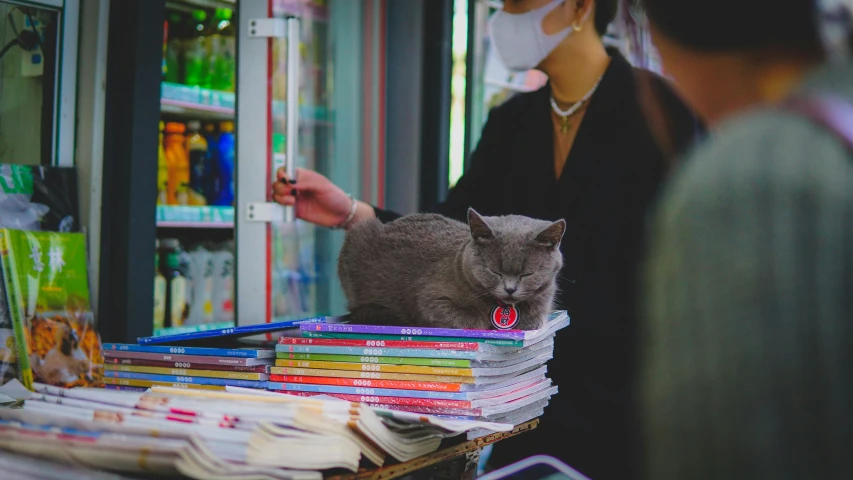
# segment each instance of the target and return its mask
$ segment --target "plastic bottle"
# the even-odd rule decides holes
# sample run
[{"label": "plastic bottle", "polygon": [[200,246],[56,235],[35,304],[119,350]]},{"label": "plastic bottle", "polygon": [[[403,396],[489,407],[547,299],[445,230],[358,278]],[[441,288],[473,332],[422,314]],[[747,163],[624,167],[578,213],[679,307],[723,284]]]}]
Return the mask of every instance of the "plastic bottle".
[{"label": "plastic bottle", "polygon": [[188,204],[199,206],[208,204],[205,197],[205,184],[206,176],[210,174],[210,158],[208,150],[208,144],[205,138],[200,134],[201,124],[199,121],[190,121],[188,124],[187,149],[189,157],[190,171],[188,199]]},{"label": "plastic bottle", "polygon": [[209,54],[205,37],[208,32],[206,24],[207,15],[204,10],[194,10],[192,14],[188,36],[184,43],[184,62],[185,84],[191,86],[198,86],[204,88],[210,88],[210,80],[208,64],[208,58]]},{"label": "plastic bottle", "polygon": [[209,205],[213,205],[218,197],[219,193],[218,185],[219,171],[219,161],[218,144],[216,132],[216,127],[213,123],[204,124],[204,136],[207,142],[208,146],[209,167],[206,173],[205,178],[204,194]]},{"label": "plastic bottle", "polygon": [[169,31],[169,21],[164,19],[164,30],[162,46],[161,74],[163,80],[166,80],[167,68],[167,59],[166,61],[168,39]]},{"label": "plastic bottle", "polygon": [[190,171],[188,153],[186,149],[185,124],[170,122],[165,125],[164,149],[166,157],[168,174],[167,183],[167,205],[187,205]]},{"label": "plastic bottle", "polygon": [[184,21],[178,12],[172,12],[167,19],[167,43],[165,47],[164,58],[165,69],[164,80],[171,83],[180,83],[184,76],[181,67],[181,58],[183,49],[182,42],[182,37],[186,30]]},{"label": "plastic bottle", "polygon": [[168,203],[167,195],[168,173],[168,167],[164,144],[164,134],[165,124],[161,121],[159,125],[158,164],[157,185],[157,189],[158,193],[157,202],[158,205],[164,205]]},{"label": "plastic bottle", "polygon": [[160,258],[159,253],[155,255],[155,267],[154,290],[154,314],[153,327],[155,330],[164,328],[166,315],[166,300],[167,284],[166,279],[160,271],[159,266],[160,262],[159,261]]},{"label": "plastic bottle", "polygon": [[213,319],[214,258],[213,254],[202,246],[197,246],[189,255],[191,260],[190,267],[190,277],[192,280],[192,298],[190,308],[190,314],[185,324],[192,325],[211,323]]},{"label": "plastic bottle", "polygon": [[230,92],[234,92],[236,68],[235,58],[236,54],[236,32],[231,22],[233,11],[227,8],[216,8],[212,32],[209,38],[210,61],[211,67],[211,85],[213,89]]},{"label": "plastic bottle", "polygon": [[235,149],[234,122],[222,122],[220,125],[220,134],[217,143],[218,157],[218,175],[217,182],[218,194],[214,204],[220,206],[233,206],[234,198],[234,183]]},{"label": "plastic bottle", "polygon": [[163,247],[166,259],[166,267],[161,271],[167,282],[166,295],[166,315],[164,323],[166,327],[178,327],[184,324],[185,313],[187,312],[187,297],[188,289],[187,278],[181,271],[180,265],[181,261],[181,251],[179,241],[172,239],[163,239],[161,243]]},{"label": "plastic bottle", "polygon": [[227,242],[221,248],[213,253],[213,295],[212,295],[214,318],[214,322],[234,322],[234,265],[233,242]]}]

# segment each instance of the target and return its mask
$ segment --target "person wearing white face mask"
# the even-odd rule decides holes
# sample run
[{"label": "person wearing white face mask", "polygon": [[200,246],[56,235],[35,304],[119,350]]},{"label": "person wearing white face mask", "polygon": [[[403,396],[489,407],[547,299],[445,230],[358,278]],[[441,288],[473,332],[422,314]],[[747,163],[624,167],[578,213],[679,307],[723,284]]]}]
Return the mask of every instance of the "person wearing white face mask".
[{"label": "person wearing white face mask", "polygon": [[[668,159],[687,145],[700,129],[697,121],[661,78],[635,69],[616,50],[605,48],[601,37],[616,14],[618,0],[507,0],[490,21],[490,34],[501,60],[512,70],[541,69],[549,78],[548,84],[538,91],[518,95],[492,110],[468,169],[435,212],[463,221],[469,206],[486,215],[518,214],[546,220],[566,219],[568,227],[561,245],[564,261],[558,303],[572,314],[572,326],[557,336],[554,359],[549,364],[549,375],[562,390],[551,402],[536,432],[498,443],[491,462],[495,467],[535,454],[551,454],[595,479],[629,479],[634,469],[633,391],[635,335],[635,272],[640,255],[645,213],[665,174]],[[293,177],[280,169],[272,198],[283,205],[295,205],[297,218],[327,227],[348,228],[360,221],[392,221],[399,216],[356,200],[316,172],[300,169]],[[661,114],[647,117],[642,107],[652,107]]]}]

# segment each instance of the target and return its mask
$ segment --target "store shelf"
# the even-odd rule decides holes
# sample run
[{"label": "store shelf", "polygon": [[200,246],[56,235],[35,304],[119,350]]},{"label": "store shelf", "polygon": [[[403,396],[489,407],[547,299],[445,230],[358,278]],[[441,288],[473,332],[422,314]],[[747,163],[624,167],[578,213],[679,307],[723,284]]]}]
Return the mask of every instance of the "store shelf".
[{"label": "store shelf", "polygon": [[235,93],[163,82],[161,86],[161,112],[190,117],[203,120],[232,120],[235,116]]},{"label": "store shelf", "polygon": [[234,207],[201,206],[171,206],[157,205],[156,221],[157,227],[164,228],[212,228],[229,229],[234,227]]},{"label": "store shelf", "polygon": [[[235,94],[231,92],[226,92],[165,82],[161,86],[161,112],[203,120],[232,120],[235,116]],[[314,107],[302,105],[299,114],[302,123],[309,125],[332,125],[334,121],[333,114],[329,109],[322,107]],[[272,113],[275,119],[282,119],[286,118],[286,101],[273,101]]]},{"label": "store shelf", "polygon": [[211,9],[220,8],[225,8],[236,9],[236,0],[168,0],[166,3],[167,8],[175,10],[186,11],[190,12],[199,8]]}]

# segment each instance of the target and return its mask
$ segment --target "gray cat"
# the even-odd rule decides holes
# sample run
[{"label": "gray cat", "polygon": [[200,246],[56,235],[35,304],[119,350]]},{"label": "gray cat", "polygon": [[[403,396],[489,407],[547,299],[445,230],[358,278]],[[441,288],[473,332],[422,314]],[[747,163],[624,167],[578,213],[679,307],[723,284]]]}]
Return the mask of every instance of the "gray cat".
[{"label": "gray cat", "polygon": [[493,329],[492,316],[510,313],[506,306],[514,306],[516,315],[500,326],[527,330],[541,328],[552,310],[556,289],[556,277],[562,266],[562,257],[559,246],[566,227],[565,221],[547,222],[520,216],[483,217],[472,209],[468,210],[468,225],[435,214],[415,214],[384,224],[377,221],[366,221],[355,226],[346,236],[338,263],[338,274],[349,303],[351,321],[360,324],[409,325],[450,328]]}]

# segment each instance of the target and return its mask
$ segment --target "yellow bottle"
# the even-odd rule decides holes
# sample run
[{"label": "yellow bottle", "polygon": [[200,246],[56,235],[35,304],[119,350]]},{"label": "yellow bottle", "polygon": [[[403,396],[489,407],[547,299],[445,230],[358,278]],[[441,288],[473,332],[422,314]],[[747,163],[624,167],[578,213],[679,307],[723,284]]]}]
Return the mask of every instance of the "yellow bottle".
[{"label": "yellow bottle", "polygon": [[158,165],[157,186],[158,195],[157,200],[157,205],[166,205],[167,202],[168,167],[164,145],[164,134],[165,124],[161,121],[159,125]]},{"label": "yellow bottle", "polygon": [[160,271],[159,266],[159,251],[155,256],[155,272],[154,295],[154,320],[153,325],[155,330],[165,328],[166,304],[166,296],[167,284],[166,279]]}]

